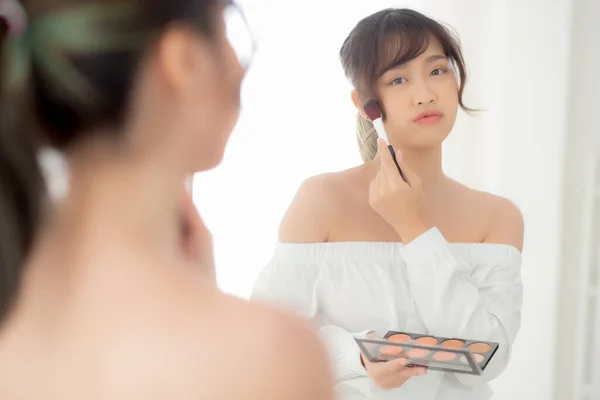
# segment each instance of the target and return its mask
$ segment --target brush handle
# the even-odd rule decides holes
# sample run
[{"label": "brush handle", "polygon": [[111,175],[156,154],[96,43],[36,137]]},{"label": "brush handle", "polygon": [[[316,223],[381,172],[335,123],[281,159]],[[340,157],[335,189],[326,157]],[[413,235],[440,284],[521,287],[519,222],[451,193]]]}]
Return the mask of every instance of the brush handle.
[{"label": "brush handle", "polygon": [[393,160],[402,179],[406,182],[407,182],[397,161],[396,156],[395,150],[393,149],[392,145],[388,145],[388,148],[392,157]]}]

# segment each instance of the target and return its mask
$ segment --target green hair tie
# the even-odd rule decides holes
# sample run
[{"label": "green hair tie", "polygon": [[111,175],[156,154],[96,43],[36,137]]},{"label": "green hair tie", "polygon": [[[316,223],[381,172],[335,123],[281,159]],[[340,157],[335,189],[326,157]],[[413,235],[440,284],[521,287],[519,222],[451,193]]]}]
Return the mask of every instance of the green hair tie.
[{"label": "green hair tie", "polygon": [[55,11],[31,22],[23,34],[9,41],[9,65],[8,88],[22,88],[27,82],[30,72],[31,65],[35,64],[47,83],[62,96],[82,102],[89,103],[97,100],[97,94],[91,85],[69,60],[69,56],[122,51],[135,48],[143,44],[149,37],[147,32],[128,33],[126,30],[131,28],[130,24],[138,9],[133,1],[113,3],[93,3]]}]

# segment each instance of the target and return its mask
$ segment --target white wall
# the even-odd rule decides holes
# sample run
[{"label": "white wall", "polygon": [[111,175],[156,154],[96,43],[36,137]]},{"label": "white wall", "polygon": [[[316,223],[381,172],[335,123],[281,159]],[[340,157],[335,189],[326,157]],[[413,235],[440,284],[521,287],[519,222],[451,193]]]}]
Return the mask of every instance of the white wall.
[{"label": "white wall", "polygon": [[[597,118],[598,112],[598,95],[600,91],[600,79],[597,72],[600,61],[600,2],[592,0],[575,0],[573,8],[571,67],[571,84],[569,90],[569,114],[566,145],[565,203],[562,229],[563,233],[562,270],[560,275],[561,289],[559,320],[557,326],[558,344],[582,336],[587,328],[583,320],[589,320],[590,315],[584,312],[584,307],[590,302],[586,297],[586,285],[589,275],[583,275],[588,259],[588,245],[598,248],[599,243],[588,243],[582,235],[593,221],[590,221],[589,210],[593,204],[589,197],[592,188],[590,182],[594,178],[590,173],[591,165],[595,159],[600,159],[600,123]],[[557,351],[555,380],[557,393],[556,400],[578,400],[584,388],[579,386],[588,366],[582,362],[584,352],[590,352],[579,340],[573,340],[574,346],[558,346]],[[600,347],[595,348],[596,353],[590,357],[596,359],[595,371],[590,371],[596,378],[594,393],[588,393],[588,400],[600,398]],[[595,331],[590,332],[596,337],[596,343],[600,344],[600,321],[598,319]],[[596,223],[600,223],[600,219],[596,219]]]},{"label": "white wall", "polygon": [[571,1],[554,1],[530,0],[526,1],[510,1],[507,9],[505,25],[505,67],[504,128],[502,134],[502,158],[499,191],[513,198],[522,209],[526,223],[526,230],[523,275],[525,290],[522,331],[516,345],[510,368],[495,385],[499,398],[538,399],[553,399],[554,387],[553,383],[556,341],[558,279],[561,266],[559,256],[563,237],[561,233],[565,130],[567,117],[571,14]]}]

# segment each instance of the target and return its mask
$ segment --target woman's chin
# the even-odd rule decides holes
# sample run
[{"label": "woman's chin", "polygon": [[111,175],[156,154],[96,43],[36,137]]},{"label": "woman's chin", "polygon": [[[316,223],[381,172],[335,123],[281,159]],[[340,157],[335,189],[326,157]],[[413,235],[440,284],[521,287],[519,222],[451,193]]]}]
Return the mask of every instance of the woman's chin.
[{"label": "woman's chin", "polygon": [[423,150],[430,148],[437,147],[441,145],[448,136],[449,132],[438,130],[436,131],[428,131],[415,132],[414,136],[410,139],[412,139],[408,144],[408,146],[416,149]]}]

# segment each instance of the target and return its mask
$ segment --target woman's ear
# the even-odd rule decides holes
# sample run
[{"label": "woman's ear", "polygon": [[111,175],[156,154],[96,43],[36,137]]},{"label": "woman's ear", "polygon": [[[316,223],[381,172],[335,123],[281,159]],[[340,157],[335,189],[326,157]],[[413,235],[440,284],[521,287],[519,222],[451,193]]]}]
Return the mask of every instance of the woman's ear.
[{"label": "woman's ear", "polygon": [[209,43],[189,28],[182,26],[174,25],[166,30],[159,39],[153,54],[156,70],[168,89],[176,96],[190,97],[197,94],[197,77],[209,76],[207,61],[210,57],[211,49]]},{"label": "woman's ear", "polygon": [[353,89],[351,93],[351,98],[353,103],[357,109],[357,110],[363,118],[368,119],[363,106],[363,102],[357,90]]}]

